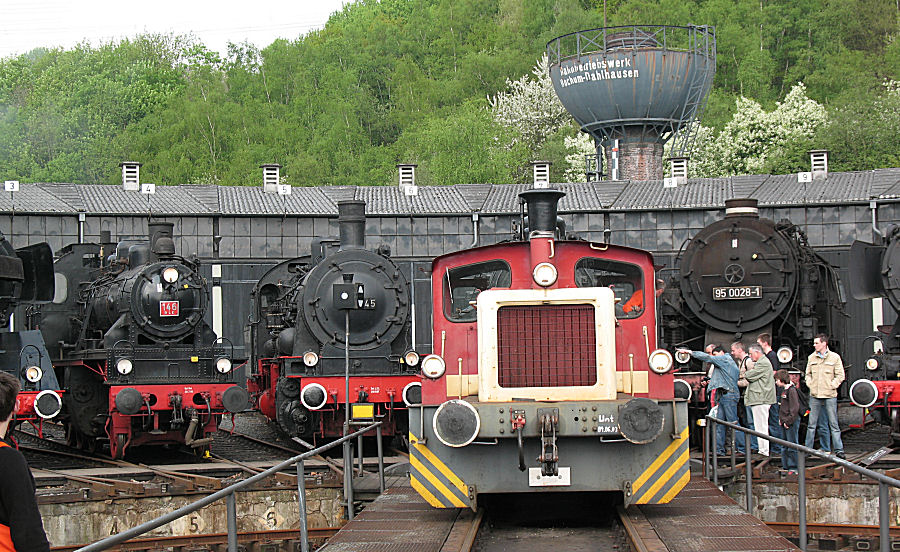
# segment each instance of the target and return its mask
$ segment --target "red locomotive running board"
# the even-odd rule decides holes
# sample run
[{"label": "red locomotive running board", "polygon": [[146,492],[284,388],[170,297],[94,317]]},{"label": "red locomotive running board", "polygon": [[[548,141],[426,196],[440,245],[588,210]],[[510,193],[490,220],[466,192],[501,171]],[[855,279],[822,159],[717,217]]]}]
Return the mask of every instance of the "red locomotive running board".
[{"label": "red locomotive running board", "polygon": [[179,315],[179,301],[160,301],[160,317],[170,317]]}]

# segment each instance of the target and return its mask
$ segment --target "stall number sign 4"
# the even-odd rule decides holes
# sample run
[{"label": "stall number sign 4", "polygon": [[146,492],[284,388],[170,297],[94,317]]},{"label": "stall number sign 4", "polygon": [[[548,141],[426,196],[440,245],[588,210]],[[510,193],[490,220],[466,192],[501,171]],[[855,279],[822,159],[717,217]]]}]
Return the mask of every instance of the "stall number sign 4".
[{"label": "stall number sign 4", "polygon": [[175,317],[179,316],[179,301],[160,301],[160,317]]}]

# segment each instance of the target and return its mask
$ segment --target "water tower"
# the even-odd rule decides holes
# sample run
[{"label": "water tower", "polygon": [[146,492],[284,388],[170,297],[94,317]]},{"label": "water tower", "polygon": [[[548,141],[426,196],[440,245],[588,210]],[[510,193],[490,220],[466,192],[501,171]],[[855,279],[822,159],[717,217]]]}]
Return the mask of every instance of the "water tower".
[{"label": "water tower", "polygon": [[714,28],[706,26],[620,26],[581,31],[555,38],[547,44],[551,80],[562,103],[585,131],[594,138],[599,160],[605,151],[609,175],[620,180],[649,180],[663,178],[663,146],[669,139],[676,139],[674,152],[681,157],[690,151],[693,123],[702,112],[715,74],[716,53]]}]

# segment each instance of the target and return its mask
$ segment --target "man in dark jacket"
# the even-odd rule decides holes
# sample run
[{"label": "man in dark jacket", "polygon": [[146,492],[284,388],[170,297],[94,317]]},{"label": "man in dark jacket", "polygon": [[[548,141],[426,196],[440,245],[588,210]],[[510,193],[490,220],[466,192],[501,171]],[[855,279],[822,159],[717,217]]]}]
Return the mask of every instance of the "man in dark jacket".
[{"label": "man in dark jacket", "polygon": [[[779,421],[785,435],[784,439],[792,443],[799,444],[800,406],[799,393],[790,378],[788,371],[780,368],[775,375],[775,382],[778,387],[781,400],[781,407],[779,411]],[[782,468],[790,473],[796,473],[798,466],[797,450],[782,446]]]},{"label": "man in dark jacket", "polygon": [[[22,454],[7,442],[0,440],[0,505],[0,550],[18,552],[49,552],[49,545],[43,527],[36,500],[34,479]],[[5,372],[0,372],[0,439],[5,439],[16,407],[19,383],[16,378]]]}]

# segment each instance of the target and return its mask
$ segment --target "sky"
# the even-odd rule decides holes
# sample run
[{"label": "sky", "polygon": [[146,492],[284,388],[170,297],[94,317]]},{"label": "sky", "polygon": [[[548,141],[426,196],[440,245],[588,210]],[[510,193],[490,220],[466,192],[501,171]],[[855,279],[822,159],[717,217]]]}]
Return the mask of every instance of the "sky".
[{"label": "sky", "polygon": [[38,47],[71,47],[86,40],[95,46],[101,43],[133,36],[144,32],[185,34],[192,33],[210,49],[225,54],[227,42],[250,41],[262,49],[278,38],[294,39],[315,29],[322,28],[331,14],[341,9],[347,0],[151,0],[0,0],[0,59],[19,55]]}]

